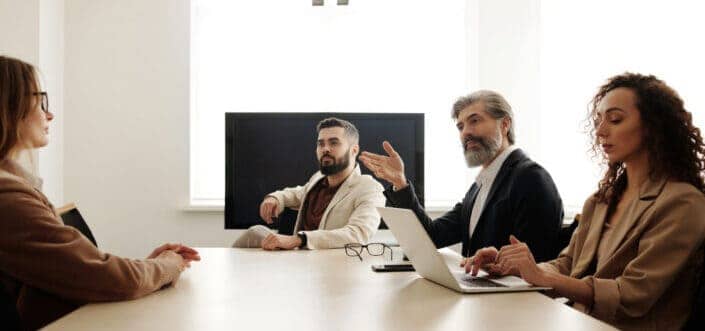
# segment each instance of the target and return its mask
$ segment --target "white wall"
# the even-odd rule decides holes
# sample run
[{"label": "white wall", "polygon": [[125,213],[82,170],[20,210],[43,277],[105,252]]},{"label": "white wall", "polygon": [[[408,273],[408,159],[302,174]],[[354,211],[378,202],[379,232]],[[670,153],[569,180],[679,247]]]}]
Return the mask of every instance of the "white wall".
[{"label": "white wall", "polygon": [[65,3],[65,90],[66,100],[65,129],[65,196],[67,201],[76,201],[85,218],[89,220],[100,246],[108,251],[123,255],[138,257],[146,255],[151,248],[163,242],[176,241],[198,246],[225,246],[235,240],[235,231],[225,231],[222,213],[189,213],[181,210],[188,202],[189,130],[189,0],[120,1],[102,0],[72,0]]},{"label": "white wall", "polygon": [[[15,57],[39,67],[43,86],[49,95],[51,112],[59,113],[63,112],[63,0],[29,0],[25,1],[9,0],[0,0],[0,54]],[[60,206],[63,202],[63,122],[60,117],[50,125],[51,145],[37,153],[32,153],[31,158],[23,158],[24,165],[36,172],[44,179],[44,193],[56,204]]]},{"label": "white wall", "polygon": [[64,93],[63,89],[64,69],[64,0],[39,0],[39,62],[37,63],[43,78],[44,89],[48,92],[50,111],[56,115],[50,126],[50,137],[51,143],[46,147],[40,150],[38,154],[38,168],[40,176],[44,179],[43,192],[57,207],[64,204],[63,150],[64,138],[64,119],[63,115]]},{"label": "white wall", "polygon": [[18,1],[14,0],[0,0],[0,54],[16,57],[35,64],[39,62],[39,0]]}]

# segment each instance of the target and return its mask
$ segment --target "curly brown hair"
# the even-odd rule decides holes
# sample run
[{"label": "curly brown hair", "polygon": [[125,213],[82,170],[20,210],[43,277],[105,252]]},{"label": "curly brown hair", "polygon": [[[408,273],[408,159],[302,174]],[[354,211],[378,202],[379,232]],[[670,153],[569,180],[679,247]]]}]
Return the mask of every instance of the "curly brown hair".
[{"label": "curly brown hair", "polygon": [[[629,88],[636,94],[636,108],[640,111],[641,119],[645,134],[643,142],[647,149],[651,169],[649,173],[650,178],[666,177],[671,180],[689,183],[705,194],[705,146],[699,129],[693,125],[692,114],[684,108],[684,104],[677,92],[655,76],[627,72],[610,78],[601,86],[592,100],[588,118],[589,132],[592,139],[592,149],[595,155],[601,155],[595,124],[597,113],[597,106],[607,93],[617,88]],[[625,168],[622,162],[608,163],[608,168],[600,182],[595,196],[598,201],[614,205],[620,198],[626,188],[627,179],[624,174]]]}]

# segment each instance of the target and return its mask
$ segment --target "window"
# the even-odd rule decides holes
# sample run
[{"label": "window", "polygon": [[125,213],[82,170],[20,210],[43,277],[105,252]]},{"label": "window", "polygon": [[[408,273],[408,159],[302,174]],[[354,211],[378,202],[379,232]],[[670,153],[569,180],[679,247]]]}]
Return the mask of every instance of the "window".
[{"label": "window", "polygon": [[[517,125],[518,145],[552,174],[569,215],[579,211],[586,198],[595,190],[602,171],[598,159],[591,159],[584,123],[590,99],[606,78],[627,71],[658,75],[681,94],[697,125],[705,129],[705,97],[699,82],[705,75],[705,48],[700,41],[705,22],[699,17],[705,6],[695,1],[609,1],[573,2],[542,0],[512,3],[471,0],[426,1],[390,0],[354,0],[347,6],[336,6],[332,0],[321,6],[312,6],[310,0],[230,1],[192,1],[192,27],[191,201],[222,205],[224,193],[224,112],[421,112],[426,114],[426,206],[447,209],[463,197],[478,170],[467,170],[449,111],[456,98],[478,88],[492,88],[507,96],[517,110],[531,110],[531,114],[521,112]],[[524,68],[532,74],[494,72],[494,68]],[[512,54],[514,50],[539,55],[536,62]],[[516,32],[536,30],[538,38]],[[524,100],[538,94],[537,106]],[[521,44],[507,52],[501,44]]]},{"label": "window", "polygon": [[705,99],[700,82],[705,75],[705,49],[701,41],[705,23],[700,16],[704,8],[699,2],[683,1],[612,1],[568,2],[557,0],[543,0],[541,4],[540,32],[541,36],[540,55],[541,132],[538,161],[553,175],[567,209],[579,211],[585,199],[596,190],[602,171],[598,165],[598,159],[593,160],[588,153],[589,143],[584,124],[589,102],[599,87],[611,76],[628,71],[655,75],[677,90],[685,102],[686,108],[694,114],[695,125],[705,129]]},{"label": "window", "polygon": [[[465,74],[465,2],[458,0],[440,2],[395,0],[357,0],[346,6],[336,6],[334,1],[328,1],[325,6],[312,6],[310,1],[273,0],[269,1],[193,1],[192,17],[191,204],[223,204],[224,191],[224,112],[417,112],[426,114],[426,203],[428,207],[452,205],[463,196],[468,186],[465,179],[458,181],[457,174],[466,174],[459,141],[449,112],[457,96],[467,93]],[[314,153],[314,146],[303,153]]]}]

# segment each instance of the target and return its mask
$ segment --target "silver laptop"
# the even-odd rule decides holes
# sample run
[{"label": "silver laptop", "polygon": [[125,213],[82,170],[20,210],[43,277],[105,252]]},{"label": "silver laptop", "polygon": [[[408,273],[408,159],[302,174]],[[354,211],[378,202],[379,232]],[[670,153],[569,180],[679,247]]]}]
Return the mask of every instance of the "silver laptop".
[{"label": "silver laptop", "polygon": [[405,253],[418,273],[423,277],[434,282],[459,292],[468,293],[504,292],[545,290],[550,288],[533,286],[518,277],[513,276],[495,277],[490,277],[486,272],[482,271],[475,277],[466,274],[464,268],[459,266],[461,256],[456,253],[454,258],[440,253],[416,216],[411,210],[387,207],[377,207],[378,211],[396,238]]}]

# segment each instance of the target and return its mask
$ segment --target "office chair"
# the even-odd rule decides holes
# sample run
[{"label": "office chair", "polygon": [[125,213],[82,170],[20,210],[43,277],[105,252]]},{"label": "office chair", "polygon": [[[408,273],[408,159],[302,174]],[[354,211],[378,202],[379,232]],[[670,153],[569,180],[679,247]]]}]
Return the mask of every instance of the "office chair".
[{"label": "office chair", "polygon": [[701,265],[698,282],[696,287],[695,296],[691,313],[688,320],[682,330],[702,330],[702,326],[705,325],[705,254],[705,245],[701,250],[703,265]]},{"label": "office chair", "polygon": [[76,228],[80,232],[86,237],[97,247],[97,243],[90,229],[84,220],[82,216],[74,203],[70,203],[56,210],[61,217],[65,225],[67,225]]},{"label": "office chair", "polygon": [[286,207],[283,212],[279,216],[277,220],[273,226],[277,228],[279,234],[286,235],[293,235],[296,221],[298,214],[298,210],[291,209]]},{"label": "office chair", "polygon": [[577,227],[579,223],[581,216],[580,214],[576,214],[573,221],[570,225],[566,226],[562,226],[560,230],[559,230],[557,247],[558,245],[558,252],[562,251],[566,247],[567,247],[572,237],[573,233]]}]

